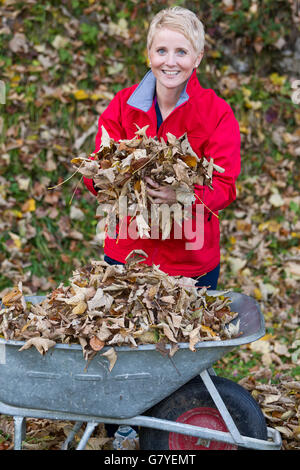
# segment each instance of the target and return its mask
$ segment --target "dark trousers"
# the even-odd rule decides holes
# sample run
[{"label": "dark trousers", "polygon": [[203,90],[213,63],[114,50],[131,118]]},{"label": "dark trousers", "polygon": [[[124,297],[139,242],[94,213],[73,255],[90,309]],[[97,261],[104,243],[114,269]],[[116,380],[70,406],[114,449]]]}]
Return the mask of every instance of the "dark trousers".
[{"label": "dark trousers", "polygon": [[[196,286],[201,287],[208,287],[213,290],[216,290],[220,271],[220,263],[218,266],[208,273],[203,276],[200,277],[196,285]],[[113,424],[105,424],[105,426],[107,433],[108,437],[113,437],[114,434],[118,428],[118,426]],[[120,262],[119,262],[111,258],[106,255],[104,255],[104,261],[111,265],[118,265],[125,264]],[[193,278],[195,279],[199,278],[197,276]]]}]

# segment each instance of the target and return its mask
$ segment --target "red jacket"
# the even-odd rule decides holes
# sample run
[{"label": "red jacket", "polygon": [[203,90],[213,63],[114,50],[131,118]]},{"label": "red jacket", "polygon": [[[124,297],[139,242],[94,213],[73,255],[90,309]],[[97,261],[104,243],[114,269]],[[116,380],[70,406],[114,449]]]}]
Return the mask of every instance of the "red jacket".
[{"label": "red jacket", "polygon": [[[157,133],[157,120],[154,102],[155,78],[150,70],[139,84],[119,91],[100,117],[96,142],[95,153],[100,149],[102,130],[102,124],[114,141],[133,138],[137,129],[136,124],[141,128],[149,124],[146,135],[165,139],[168,132],[179,138],[186,132],[191,146],[198,156],[212,157],[215,163],[225,169],[224,173],[214,172],[212,182],[213,190],[206,186],[195,185],[196,200],[193,205],[194,212],[197,205],[204,203],[204,223],[198,219],[193,221],[194,239],[176,239],[172,231],[169,239],[115,239],[106,237],[104,252],[111,258],[123,262],[130,251],[134,249],[142,249],[149,255],[145,263],[159,265],[161,270],[171,275],[181,275],[191,277],[201,275],[214,269],[220,263],[220,235],[218,218],[209,211],[207,207],[216,214],[236,199],[235,183],[240,171],[240,137],[239,126],[230,106],[212,90],[202,88],[194,70],[175,108],[163,122]],[[204,242],[201,248],[195,249],[196,243],[191,249],[187,249],[187,241],[192,245],[204,228]],[[91,179],[83,178],[87,187],[94,195],[96,192]],[[197,221],[198,227],[194,227]]]}]

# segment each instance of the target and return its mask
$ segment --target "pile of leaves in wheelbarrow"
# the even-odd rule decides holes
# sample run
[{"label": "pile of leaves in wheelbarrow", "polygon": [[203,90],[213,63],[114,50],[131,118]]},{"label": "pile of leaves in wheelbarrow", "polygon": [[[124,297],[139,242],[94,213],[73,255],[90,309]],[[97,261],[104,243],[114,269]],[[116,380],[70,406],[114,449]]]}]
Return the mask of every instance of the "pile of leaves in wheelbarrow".
[{"label": "pile of leaves in wheelbarrow", "polygon": [[[143,262],[147,256],[142,250],[134,250],[128,255],[126,265],[109,265],[104,261],[93,261],[88,265],[75,271],[69,285],[60,285],[48,295],[42,303],[35,305],[26,302],[20,286],[9,292],[2,300],[4,307],[0,312],[0,333],[7,340],[25,340],[22,350],[34,346],[42,354],[57,343],[80,343],[86,360],[90,359],[105,346],[112,346],[104,354],[109,359],[111,370],[117,358],[114,346],[126,346],[136,347],[141,344],[153,343],[161,353],[167,353],[172,357],[178,349],[178,342],[188,342],[190,350],[195,351],[195,345],[200,341],[214,341],[230,339],[239,335],[239,319],[236,324],[230,322],[239,315],[230,309],[230,299],[224,295],[213,296],[208,294],[207,288],[196,289],[196,280],[180,276],[170,276],[163,272],[155,265],[150,266]],[[167,343],[172,346],[166,348]]]},{"label": "pile of leaves in wheelbarrow", "polygon": [[212,188],[213,172],[222,173],[226,170],[215,164],[213,158],[206,159],[205,156],[199,157],[193,150],[185,133],[179,139],[170,133],[167,134],[167,140],[147,137],[147,126],[138,129],[134,138],[117,142],[112,139],[102,125],[102,132],[101,145],[99,151],[86,157],[74,157],[71,162],[83,176],[93,179],[94,186],[97,191],[97,198],[98,204],[106,204],[107,208],[106,225],[110,226],[112,222],[120,220],[124,212],[135,219],[139,236],[150,237],[150,227],[148,221],[148,213],[151,205],[151,220],[156,220],[163,240],[169,237],[172,226],[171,221],[159,217],[160,204],[151,204],[153,200],[147,192],[145,178],[148,177],[161,186],[171,187],[176,192],[176,201],[184,211],[174,211],[169,219],[176,221],[181,226],[184,219],[189,219],[191,206],[197,198],[201,204],[205,204],[195,192],[195,184]]}]

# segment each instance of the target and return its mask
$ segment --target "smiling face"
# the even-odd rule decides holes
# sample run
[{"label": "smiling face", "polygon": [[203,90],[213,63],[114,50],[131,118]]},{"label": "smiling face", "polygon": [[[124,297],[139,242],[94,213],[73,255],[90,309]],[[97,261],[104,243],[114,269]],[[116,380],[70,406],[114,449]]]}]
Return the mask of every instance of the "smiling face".
[{"label": "smiling face", "polygon": [[204,53],[197,55],[190,41],[184,35],[177,31],[165,28],[161,28],[155,35],[149,51],[149,57],[152,71],[157,80],[157,91],[164,91],[172,89],[181,93],[194,68],[199,66]]}]

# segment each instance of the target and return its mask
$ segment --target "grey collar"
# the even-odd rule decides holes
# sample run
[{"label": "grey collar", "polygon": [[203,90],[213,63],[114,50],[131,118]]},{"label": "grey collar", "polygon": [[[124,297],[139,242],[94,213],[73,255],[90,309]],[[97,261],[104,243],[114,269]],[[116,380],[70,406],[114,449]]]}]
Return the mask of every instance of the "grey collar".
[{"label": "grey collar", "polygon": [[[131,106],[146,112],[148,112],[151,107],[153,103],[153,99],[155,94],[156,83],[156,79],[153,74],[150,69],[144,77],[126,103]],[[178,101],[175,107],[179,106],[188,100],[189,96],[186,91],[186,85],[180,96]]]}]

